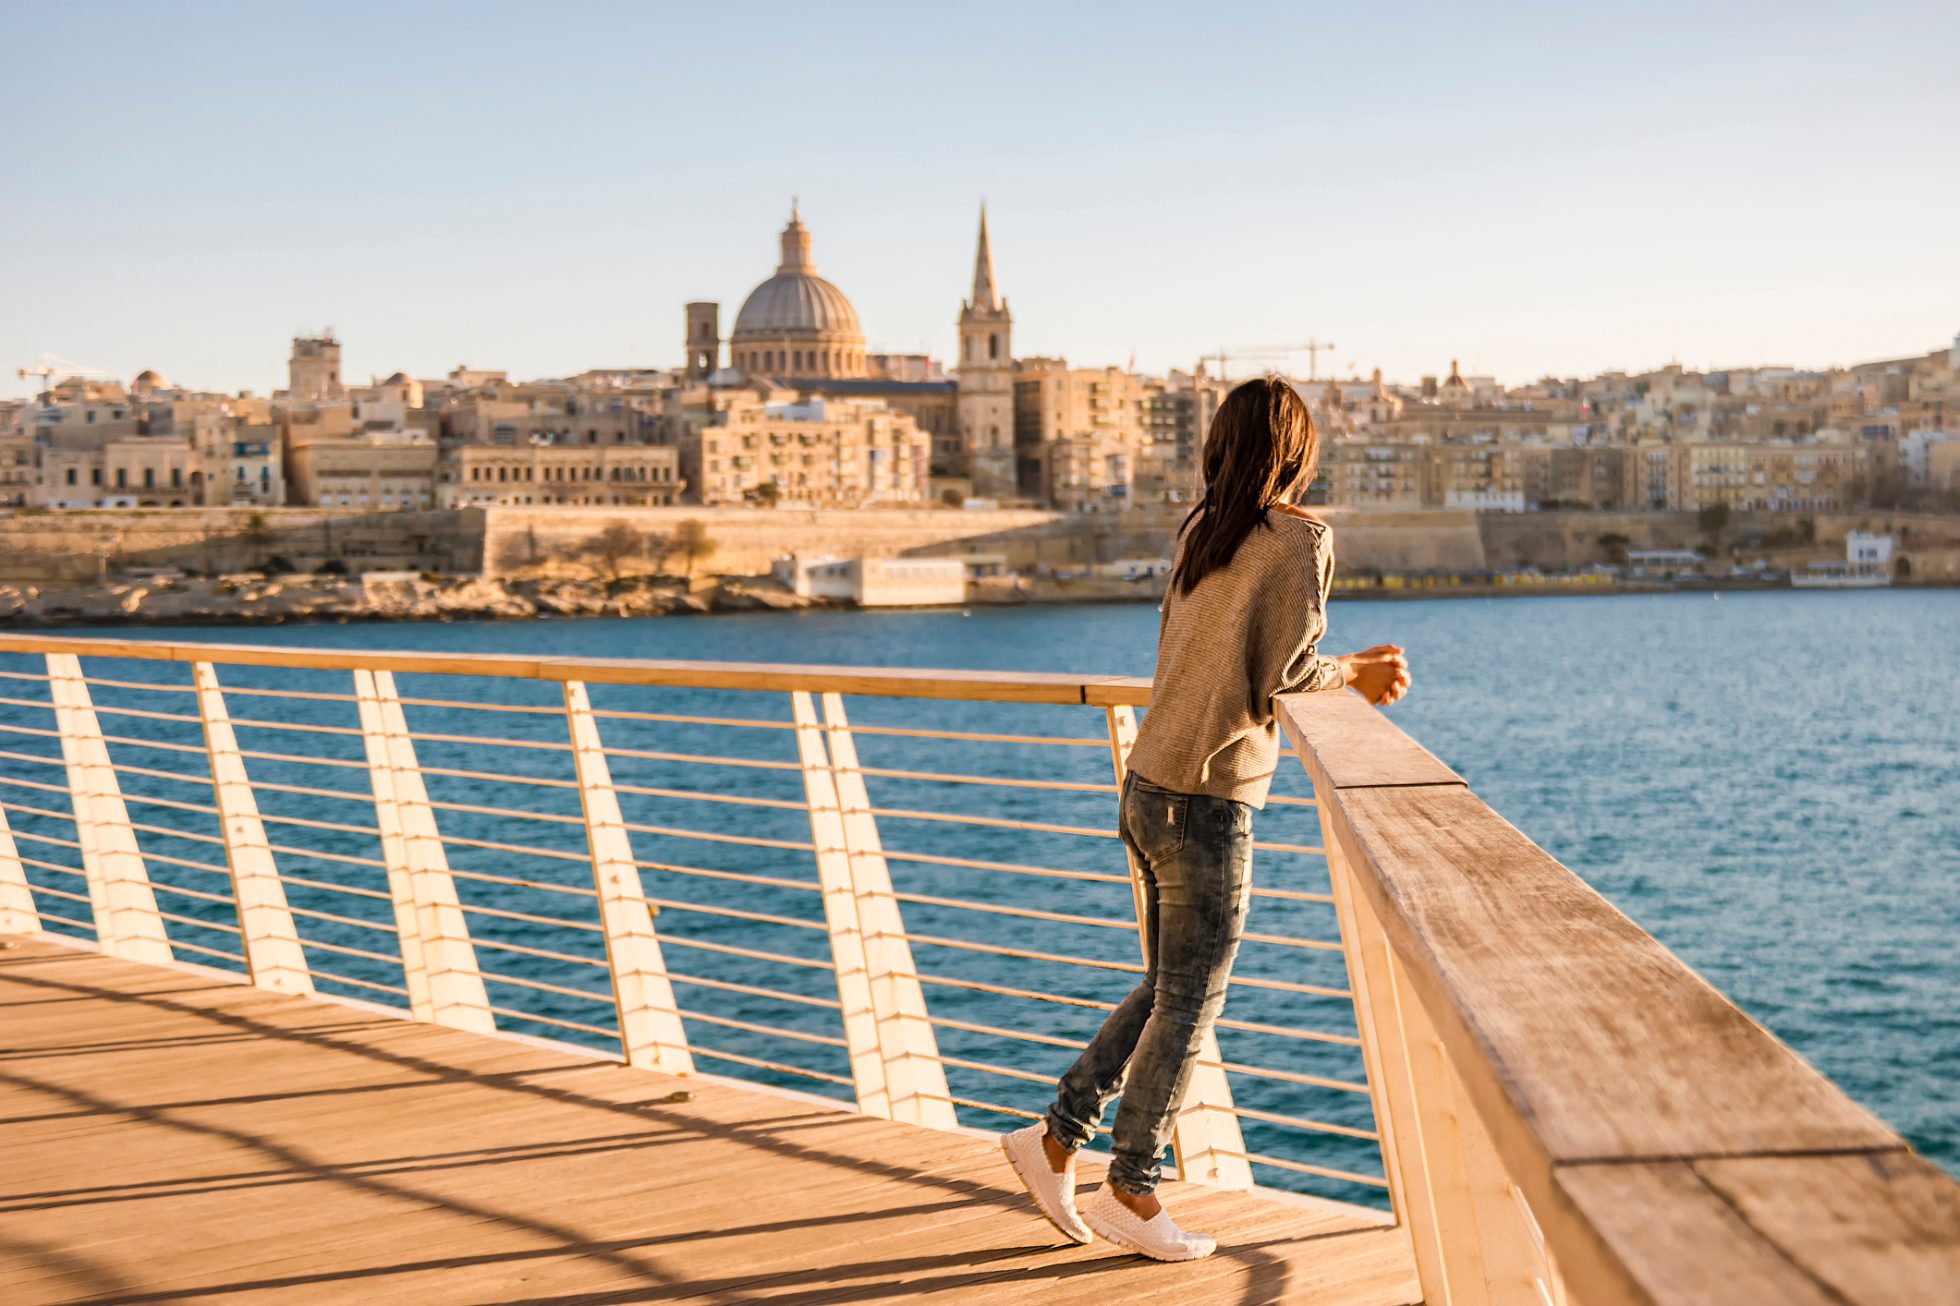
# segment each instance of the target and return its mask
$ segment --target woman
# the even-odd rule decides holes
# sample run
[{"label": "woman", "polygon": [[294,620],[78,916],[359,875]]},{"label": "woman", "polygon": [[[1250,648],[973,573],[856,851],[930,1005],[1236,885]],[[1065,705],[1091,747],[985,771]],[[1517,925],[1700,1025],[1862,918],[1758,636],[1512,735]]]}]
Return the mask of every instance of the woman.
[{"label": "woman", "polygon": [[[1239,385],[1223,400],[1204,446],[1204,493],[1185,522],[1163,608],[1153,700],[1131,752],[1120,798],[1119,830],[1144,885],[1145,975],[1062,1078],[1046,1119],[1003,1137],[1003,1148],[1044,1216],[1080,1243],[1097,1236],[1158,1260],[1190,1260],[1211,1254],[1216,1240],[1180,1229],[1154,1196],[1163,1155],[1200,1046],[1222,1008],[1249,901],[1253,809],[1264,805],[1280,747],[1271,699],[1277,694],[1349,686],[1377,705],[1397,701],[1410,684],[1402,649],[1388,645],[1337,658],[1317,654],[1333,572],[1331,529],[1292,501],[1311,483],[1318,451],[1316,431],[1304,402],[1285,380],[1271,376]],[[1119,1092],[1107,1182],[1075,1209],[1073,1160]]]}]

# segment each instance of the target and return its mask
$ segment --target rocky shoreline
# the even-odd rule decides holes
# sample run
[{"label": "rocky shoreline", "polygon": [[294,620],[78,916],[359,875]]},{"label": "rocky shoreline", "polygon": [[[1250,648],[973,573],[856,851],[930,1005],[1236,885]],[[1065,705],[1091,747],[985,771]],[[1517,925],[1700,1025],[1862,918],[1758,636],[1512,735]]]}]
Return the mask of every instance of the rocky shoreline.
[{"label": "rocky shoreline", "polygon": [[[0,627],[29,628],[120,625],[243,626],[303,623],[438,622],[610,617],[634,618],[772,611],[857,610],[850,601],[797,595],[768,576],[683,578],[635,576],[605,581],[556,573],[502,579],[390,574],[386,579],[317,575],[265,576],[249,573],[215,578],[167,577],[110,580],[82,586],[0,582]],[[1406,600],[1786,589],[1788,585],[1725,580],[1712,582],[1618,582],[1586,585],[1464,585],[1393,588],[1342,586],[1336,600]],[[1082,604],[1160,601],[1162,580],[1128,581],[1089,578],[1025,580],[997,576],[971,586],[967,606]],[[1950,588],[1937,581],[1898,588]]]},{"label": "rocky shoreline", "polygon": [[[382,573],[359,577],[315,574],[116,578],[85,585],[0,582],[0,627],[25,628],[116,625],[270,625],[296,623],[436,622],[608,617],[634,618],[769,611],[855,610],[850,601],[797,595],[771,576],[680,577],[635,575],[607,580],[562,569],[542,569],[506,578],[440,576],[432,573]],[[1158,600],[1162,583],[1089,579],[1029,582],[994,576],[972,586],[966,603],[975,606]]]},{"label": "rocky shoreline", "polygon": [[767,578],[710,578],[698,581],[634,577],[610,583],[561,577],[506,580],[426,576],[381,582],[336,576],[261,576],[251,574],[213,578],[118,579],[80,587],[0,583],[0,624],[25,627],[126,624],[193,625],[260,625],[313,622],[521,620],[537,618],[638,617],[837,607],[832,601],[797,596]]}]

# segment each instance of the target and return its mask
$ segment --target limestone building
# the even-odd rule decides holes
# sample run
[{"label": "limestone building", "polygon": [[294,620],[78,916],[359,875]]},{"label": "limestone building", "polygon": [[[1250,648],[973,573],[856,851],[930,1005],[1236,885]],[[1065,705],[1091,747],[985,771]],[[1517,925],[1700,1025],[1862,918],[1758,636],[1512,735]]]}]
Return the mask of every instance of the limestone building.
[{"label": "limestone building", "polygon": [[635,444],[528,444],[517,446],[478,444],[458,447],[441,466],[438,481],[438,507],[449,508],[488,506],[668,506],[675,502],[682,487],[678,472],[678,452],[674,448]]},{"label": "limestone building", "polygon": [[378,510],[428,508],[435,506],[437,444],[416,432],[379,432],[360,436],[294,439],[287,448],[286,472],[295,502],[307,505]]},{"label": "limestone building", "polygon": [[334,402],[346,397],[340,378],[341,349],[340,343],[330,329],[314,336],[295,337],[289,361],[288,402],[296,406]]},{"label": "limestone building", "polygon": [[800,387],[760,384],[721,394],[696,433],[682,469],[704,505],[766,501],[824,507],[922,503],[928,495],[931,439],[910,416],[875,398],[848,399],[812,394]]},{"label": "limestone building", "polygon": [[19,431],[0,431],[0,507],[27,507],[35,502],[35,446],[31,436]]},{"label": "limestone building", "polygon": [[1071,369],[1061,358],[1024,359],[1012,377],[1010,430],[1018,458],[1018,494],[1074,512],[1113,511],[1131,504],[1145,440],[1143,424],[1144,380],[1119,368]]}]

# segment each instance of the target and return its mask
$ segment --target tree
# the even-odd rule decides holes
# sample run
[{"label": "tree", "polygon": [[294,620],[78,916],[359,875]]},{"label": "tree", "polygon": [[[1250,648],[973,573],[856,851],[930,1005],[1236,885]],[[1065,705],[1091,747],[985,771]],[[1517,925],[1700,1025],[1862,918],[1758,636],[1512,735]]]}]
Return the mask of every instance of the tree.
[{"label": "tree", "polygon": [[690,581],[694,575],[696,564],[713,555],[719,546],[709,534],[705,525],[699,519],[689,519],[680,523],[676,531],[673,543],[674,550],[680,554],[685,564],[685,574]]},{"label": "tree", "polygon": [[670,535],[657,531],[648,531],[645,536],[645,548],[650,570],[657,575],[667,575],[667,565],[675,549],[675,541]]},{"label": "tree", "polygon": [[1631,543],[1630,538],[1617,532],[1609,532],[1599,536],[1597,542],[1612,563],[1623,566],[1627,560],[1627,551]]},{"label": "tree", "polygon": [[1699,510],[1697,518],[1699,528],[1703,534],[1713,539],[1719,539],[1720,535],[1727,529],[1731,518],[1731,507],[1725,502],[1717,502],[1703,507]]},{"label": "tree", "polygon": [[751,500],[760,506],[774,508],[781,499],[781,488],[774,480],[761,483],[748,492]]},{"label": "tree", "polygon": [[644,545],[642,533],[624,523],[615,523],[602,531],[588,542],[588,551],[597,554],[604,564],[612,585],[616,586],[623,580],[626,560],[642,552]]}]

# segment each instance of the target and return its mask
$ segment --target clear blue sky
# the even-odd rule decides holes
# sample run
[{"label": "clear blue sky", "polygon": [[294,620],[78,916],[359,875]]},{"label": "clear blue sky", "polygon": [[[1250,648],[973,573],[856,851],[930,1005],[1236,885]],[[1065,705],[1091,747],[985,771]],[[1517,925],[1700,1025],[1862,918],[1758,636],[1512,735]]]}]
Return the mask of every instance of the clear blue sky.
[{"label": "clear blue sky", "polygon": [[1511,382],[1618,366],[1843,363],[1940,347],[1960,328],[1960,4],[1940,3],[1082,5],[435,3],[0,3],[0,395],[30,392],[12,373],[44,350],[127,377],[146,366],[198,387],[273,389],[295,329],[331,324],[343,335],[346,375],[439,374],[462,362],[535,377],[600,365],[677,365],[684,300],[719,298],[726,328],[745,293],[772,270],[790,194],[800,195],[820,269],[853,298],[874,349],[949,351],[984,196],[1020,351],[1163,370],[1220,348],[1333,338],[1332,366],[1408,378],[1463,363]]}]

